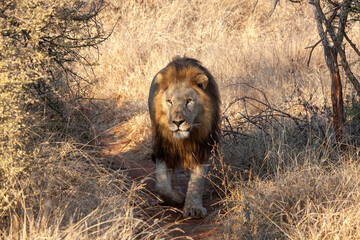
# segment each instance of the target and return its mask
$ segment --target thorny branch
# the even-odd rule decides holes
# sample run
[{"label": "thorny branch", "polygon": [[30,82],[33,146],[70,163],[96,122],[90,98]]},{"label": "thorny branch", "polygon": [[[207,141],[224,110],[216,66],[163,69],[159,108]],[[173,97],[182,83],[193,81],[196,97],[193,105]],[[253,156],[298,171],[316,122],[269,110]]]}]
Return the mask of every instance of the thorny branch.
[{"label": "thorny branch", "polygon": [[307,63],[307,66],[311,65],[310,64],[311,59],[312,55],[312,54],[314,50],[323,40],[324,39],[320,39],[319,41],[312,46],[308,47],[305,48],[307,49],[311,48],[311,51],[310,51]]},{"label": "thorny branch", "polygon": [[[293,121],[301,132],[308,121],[305,119],[301,119],[292,115],[281,109],[272,106],[268,100],[264,92],[248,84],[241,83],[256,90],[261,94],[264,100],[260,100],[256,98],[247,96],[236,98],[230,103],[228,105],[223,112],[223,136],[240,135],[250,137],[252,129],[259,129],[269,136],[268,127],[271,126],[277,130],[286,128],[284,120],[287,119]],[[241,110],[234,112],[234,107],[239,104],[241,104]]]},{"label": "thorny branch", "polygon": [[[54,14],[50,15],[46,25],[37,30],[43,33],[37,46],[39,51],[51,58],[51,63],[40,62],[39,66],[46,72],[48,76],[36,79],[31,85],[40,98],[52,109],[64,118],[68,118],[69,114],[60,106],[71,105],[76,102],[81,105],[81,95],[93,82],[88,80],[95,76],[92,67],[96,64],[89,57],[82,54],[81,49],[90,47],[98,51],[98,45],[108,39],[120,18],[117,21],[110,31],[105,31],[102,26],[101,20],[98,16],[107,6],[103,0],[90,1],[92,2],[79,1],[72,5],[55,9]],[[39,34],[35,30],[19,31],[22,22],[12,16],[12,10],[17,3],[11,2],[0,9],[0,18],[4,19],[11,24],[15,28],[1,34],[13,39],[18,43],[26,47],[33,34]],[[80,64],[85,70],[86,76],[81,76],[73,71],[73,62]],[[65,85],[67,90],[62,89]]]},{"label": "thorny branch", "polygon": [[[224,136],[234,134],[239,134],[246,135],[246,129],[250,130],[252,126],[261,130],[268,134],[265,126],[270,126],[268,125],[276,126],[274,125],[281,126],[283,129],[284,126],[281,120],[285,119],[289,119],[293,121],[299,128],[303,120],[293,116],[285,112],[257,99],[250,97],[245,96],[243,97],[234,99],[228,106],[223,113],[224,125]],[[235,114],[238,115],[235,121],[231,121],[228,115],[228,111],[234,105],[242,102],[244,110]],[[248,110],[249,106],[258,111],[254,115],[250,114]]]},{"label": "thorny branch", "polygon": [[360,56],[360,52],[358,48],[356,46],[347,35],[348,34],[344,33],[344,36],[347,41],[356,53]]},{"label": "thorny branch", "polygon": [[[345,30],[348,16],[350,10],[350,6],[353,1],[349,0],[344,1],[339,5],[336,3],[332,3],[335,7],[332,15],[328,20],[326,17],[321,8],[319,0],[310,0],[309,4],[313,6],[315,16],[318,20],[317,19],[318,31],[320,36],[323,40],[324,44],[324,51],[332,51],[328,41],[327,34],[329,34],[334,47],[336,51],[340,56],[341,60],[341,64],[348,78],[353,85],[359,97],[360,95],[360,84],[351,70],[350,66],[347,60],[345,51],[342,45],[343,40],[344,36],[346,38]],[[334,30],[332,23],[336,15],[339,19],[337,35]],[[326,31],[326,33],[323,29],[322,24],[324,24]],[[336,14],[338,9],[340,9],[340,14]]]}]

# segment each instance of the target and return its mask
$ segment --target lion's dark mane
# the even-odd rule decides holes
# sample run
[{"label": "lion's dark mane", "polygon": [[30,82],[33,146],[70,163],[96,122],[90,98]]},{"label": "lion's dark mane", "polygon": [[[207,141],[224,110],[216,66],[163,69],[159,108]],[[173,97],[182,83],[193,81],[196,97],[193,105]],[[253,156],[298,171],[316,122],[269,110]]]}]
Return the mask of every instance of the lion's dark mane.
[{"label": "lion's dark mane", "polygon": [[[199,130],[202,126],[193,129],[188,138],[182,140],[178,140],[163,136],[162,129],[164,127],[159,125],[156,120],[156,116],[152,118],[153,148],[152,160],[156,161],[156,159],[166,162],[168,167],[174,169],[180,166],[187,168],[191,168],[195,165],[206,162],[210,156],[212,148],[218,143],[220,134],[220,99],[217,85],[213,77],[207,69],[201,65],[199,61],[195,59],[184,57],[183,58],[177,57],[164,68],[159,73],[166,73],[170,69],[178,71],[194,68],[199,69],[208,79],[207,86],[202,90],[208,97],[213,112],[211,119],[207,119],[211,122],[211,129],[209,129],[206,137],[202,139],[199,139]],[[160,107],[154,105],[153,99],[149,95],[149,105],[150,115],[152,114],[153,108]],[[158,90],[159,86],[155,86],[154,80],[150,91],[154,91],[156,96],[159,92]]]}]

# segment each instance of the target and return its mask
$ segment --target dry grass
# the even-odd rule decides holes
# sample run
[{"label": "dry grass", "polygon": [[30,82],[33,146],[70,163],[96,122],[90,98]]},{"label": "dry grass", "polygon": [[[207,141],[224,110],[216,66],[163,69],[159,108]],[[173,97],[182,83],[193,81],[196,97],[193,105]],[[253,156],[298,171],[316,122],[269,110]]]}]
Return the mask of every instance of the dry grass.
[{"label": "dry grass", "polygon": [[234,182],[233,188],[226,200],[230,210],[224,214],[222,220],[224,226],[222,236],[226,239],[349,239],[358,239],[360,233],[358,229],[359,221],[359,167],[357,162],[353,158],[338,165],[330,165],[325,168],[318,165],[303,165],[276,175],[274,179],[265,181],[257,179],[246,184],[242,182]]},{"label": "dry grass", "polygon": [[[253,97],[265,102],[264,94],[274,108],[283,109],[293,116],[312,119],[308,125],[298,129],[289,121],[285,121],[286,128],[276,129],[270,125],[266,131],[248,131],[249,137],[224,138],[223,145],[225,161],[240,170],[242,178],[251,178],[250,182],[239,180],[234,183],[230,192],[224,199],[228,208],[222,216],[222,237],[226,239],[270,239],[279,238],[302,239],[354,239],[360,232],[356,229],[358,206],[357,202],[358,168],[354,156],[338,165],[329,162],[343,160],[331,146],[324,146],[324,133],[330,133],[325,139],[332,141],[331,128],[328,124],[326,112],[329,105],[329,93],[328,74],[320,47],[314,50],[310,66],[306,66],[310,50],[305,48],[314,44],[318,38],[310,8],[306,3],[296,5],[283,1],[270,17],[273,1],[173,1],[157,0],[151,1],[110,2],[108,11],[104,17],[111,26],[119,19],[112,38],[102,46],[99,67],[95,70],[100,80],[94,96],[116,100],[115,107],[110,113],[118,120],[109,124],[121,126],[115,131],[123,140],[146,139],[137,142],[130,149],[149,149],[150,128],[146,117],[148,88],[153,77],[174,55],[184,55],[199,59],[216,76],[221,92],[223,110],[238,97]],[[244,111],[244,105],[238,102],[225,112],[235,125],[240,112]],[[148,158],[148,151],[134,151],[134,158]],[[257,109],[248,107],[249,114],[257,114]],[[351,95],[351,86],[345,84],[346,93]]]},{"label": "dry grass", "polygon": [[[223,142],[223,152],[225,161],[241,173],[240,179],[250,179],[250,183],[239,179],[234,183],[230,192],[224,199],[228,209],[221,218],[222,237],[226,239],[272,239],[279,238],[302,239],[352,239],[360,234],[356,228],[358,206],[357,202],[358,168],[353,155],[350,161],[344,161],[330,145],[323,145],[325,140],[332,142],[331,127],[328,122],[329,92],[328,72],[323,60],[322,49],[318,48],[313,52],[310,65],[306,65],[310,51],[307,47],[312,46],[318,39],[311,10],[306,3],[294,5],[283,0],[270,17],[274,1],[173,1],[157,0],[153,1],[111,1],[104,18],[111,27],[119,19],[111,39],[102,46],[99,67],[95,69],[100,81],[94,93],[97,97],[115,99],[111,112],[103,118],[114,120],[101,122],[107,126],[120,125],[112,132],[125,141],[139,139],[128,149],[147,149],[147,151],[133,151],[132,158],[148,158],[150,132],[147,114],[147,92],[153,76],[176,55],[184,55],[199,59],[215,76],[220,86],[223,111],[237,98],[247,96],[270,102],[272,107],[284,110],[293,116],[311,120],[300,128],[294,127],[290,119],[284,120],[285,128],[275,128],[272,124],[264,131],[248,131],[246,136],[226,137]],[[226,114],[235,126],[240,112],[244,112],[244,106],[240,101],[227,110]],[[256,115],[258,110],[250,106],[247,113]],[[351,94],[351,86],[345,83],[346,94]],[[352,34],[359,28],[355,25]],[[332,164],[340,160],[341,164]]]},{"label": "dry grass", "polygon": [[124,170],[113,171],[98,163],[99,156],[95,157],[94,152],[100,151],[93,148],[89,150],[89,146],[83,145],[70,140],[66,142],[52,142],[56,138],[52,136],[48,141],[44,141],[39,156],[32,161],[29,167],[19,179],[12,179],[11,184],[1,191],[13,197],[15,207],[11,210],[9,215],[4,218],[8,220],[3,225],[0,233],[1,239],[37,239],[42,238],[53,239],[160,239],[167,236],[171,232],[175,230],[174,224],[164,224],[158,220],[145,218],[142,209],[149,207],[149,203],[145,201],[146,197],[143,192],[144,186],[140,183],[130,183]]},{"label": "dry grass", "polygon": [[[213,224],[221,230],[216,238],[235,239],[359,239],[359,167],[355,148],[342,156],[330,144],[326,145],[324,139],[332,143],[331,127],[327,121],[326,111],[329,105],[329,75],[324,62],[321,47],[314,50],[310,66],[306,66],[310,50],[305,48],[316,43],[318,38],[311,10],[307,3],[295,4],[283,1],[272,14],[273,1],[268,0],[250,1],[188,0],[119,1],[109,0],[109,4],[101,17],[109,31],[116,23],[112,36],[99,47],[99,55],[89,52],[98,58],[98,65],[93,68],[98,81],[94,88],[91,96],[100,99],[91,113],[95,130],[89,142],[109,135],[116,144],[126,143],[118,154],[127,154],[125,158],[150,159],[150,124],[147,112],[147,96],[152,77],[176,55],[198,58],[213,74],[219,83],[223,111],[237,98],[246,96],[255,98],[265,102],[265,96],[274,108],[283,110],[294,116],[310,120],[300,128],[294,127],[293,121],[283,120],[284,128],[273,125],[259,131],[249,127],[245,135],[234,135],[224,138],[222,147],[225,162],[232,166],[231,175],[224,174],[231,180],[223,200],[225,208],[218,212],[221,220]],[[32,174],[10,179],[6,187],[2,186],[0,194],[13,197],[6,204],[18,207],[5,217],[7,223],[1,223],[0,237],[4,239],[36,239],[40,238],[59,239],[167,239],[175,224],[165,224],[147,218],[142,209],[149,206],[142,194],[143,186],[132,184],[121,170],[114,171],[100,164],[103,160],[99,149],[85,143],[79,144],[75,136],[84,134],[88,130],[70,128],[64,124],[52,126],[39,120],[34,123],[40,129],[45,125],[52,129],[44,131],[46,136],[36,136],[32,143],[36,146],[34,161],[30,164]],[[226,114],[234,125],[244,109],[243,103],[239,102],[227,110]],[[358,23],[349,34],[357,39],[359,27]],[[248,114],[256,115],[258,110],[254,107],[247,109]],[[345,93],[351,95],[351,86],[345,83]],[[321,130],[329,134],[324,137]]]},{"label": "dry grass", "polygon": [[[148,89],[154,75],[176,55],[184,55],[198,59],[213,73],[220,85],[223,109],[237,97],[247,96],[260,97],[259,92],[245,85],[255,86],[265,93],[270,102],[276,106],[289,107],[299,100],[310,101],[320,107],[327,103],[329,88],[326,80],[328,75],[320,47],[314,50],[310,67],[306,66],[310,50],[305,48],[317,42],[317,36],[311,10],[307,4],[296,5],[284,2],[269,16],[273,6],[272,1],[193,1],[158,1],[111,1],[103,17],[109,28],[117,23],[112,36],[100,49],[99,66],[94,69],[100,82],[94,90],[94,96],[114,100],[105,104],[110,110],[104,115],[103,122],[112,126],[138,114],[146,114]],[[241,106],[231,109],[230,114],[237,113]],[[147,122],[138,121],[138,127],[146,126]]]}]

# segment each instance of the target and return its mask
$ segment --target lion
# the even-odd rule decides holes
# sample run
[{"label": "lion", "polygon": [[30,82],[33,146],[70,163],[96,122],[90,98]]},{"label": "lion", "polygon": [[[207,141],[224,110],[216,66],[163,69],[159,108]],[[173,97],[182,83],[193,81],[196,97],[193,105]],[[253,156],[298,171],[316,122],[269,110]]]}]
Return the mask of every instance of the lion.
[{"label": "lion", "polygon": [[[183,217],[200,218],[206,216],[207,212],[202,203],[202,195],[204,187],[204,183],[211,151],[218,141],[220,133],[220,100],[218,87],[213,77],[207,69],[201,65],[198,60],[185,57],[176,57],[163,69],[155,76],[151,84],[148,101],[150,115],[152,126],[153,159],[156,164],[156,177],[155,190],[164,201],[172,205],[183,205]],[[186,195],[181,190],[177,182],[177,173],[182,168],[190,170],[190,178]]]}]

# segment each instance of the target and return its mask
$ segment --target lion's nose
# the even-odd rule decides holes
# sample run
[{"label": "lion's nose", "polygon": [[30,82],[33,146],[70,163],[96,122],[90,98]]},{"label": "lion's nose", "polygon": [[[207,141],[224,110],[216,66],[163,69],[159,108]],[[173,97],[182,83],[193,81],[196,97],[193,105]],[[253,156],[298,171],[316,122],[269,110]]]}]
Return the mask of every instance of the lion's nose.
[{"label": "lion's nose", "polygon": [[173,121],[173,123],[179,127],[180,127],[180,125],[184,122],[186,121],[184,120],[180,120],[178,121]]}]

